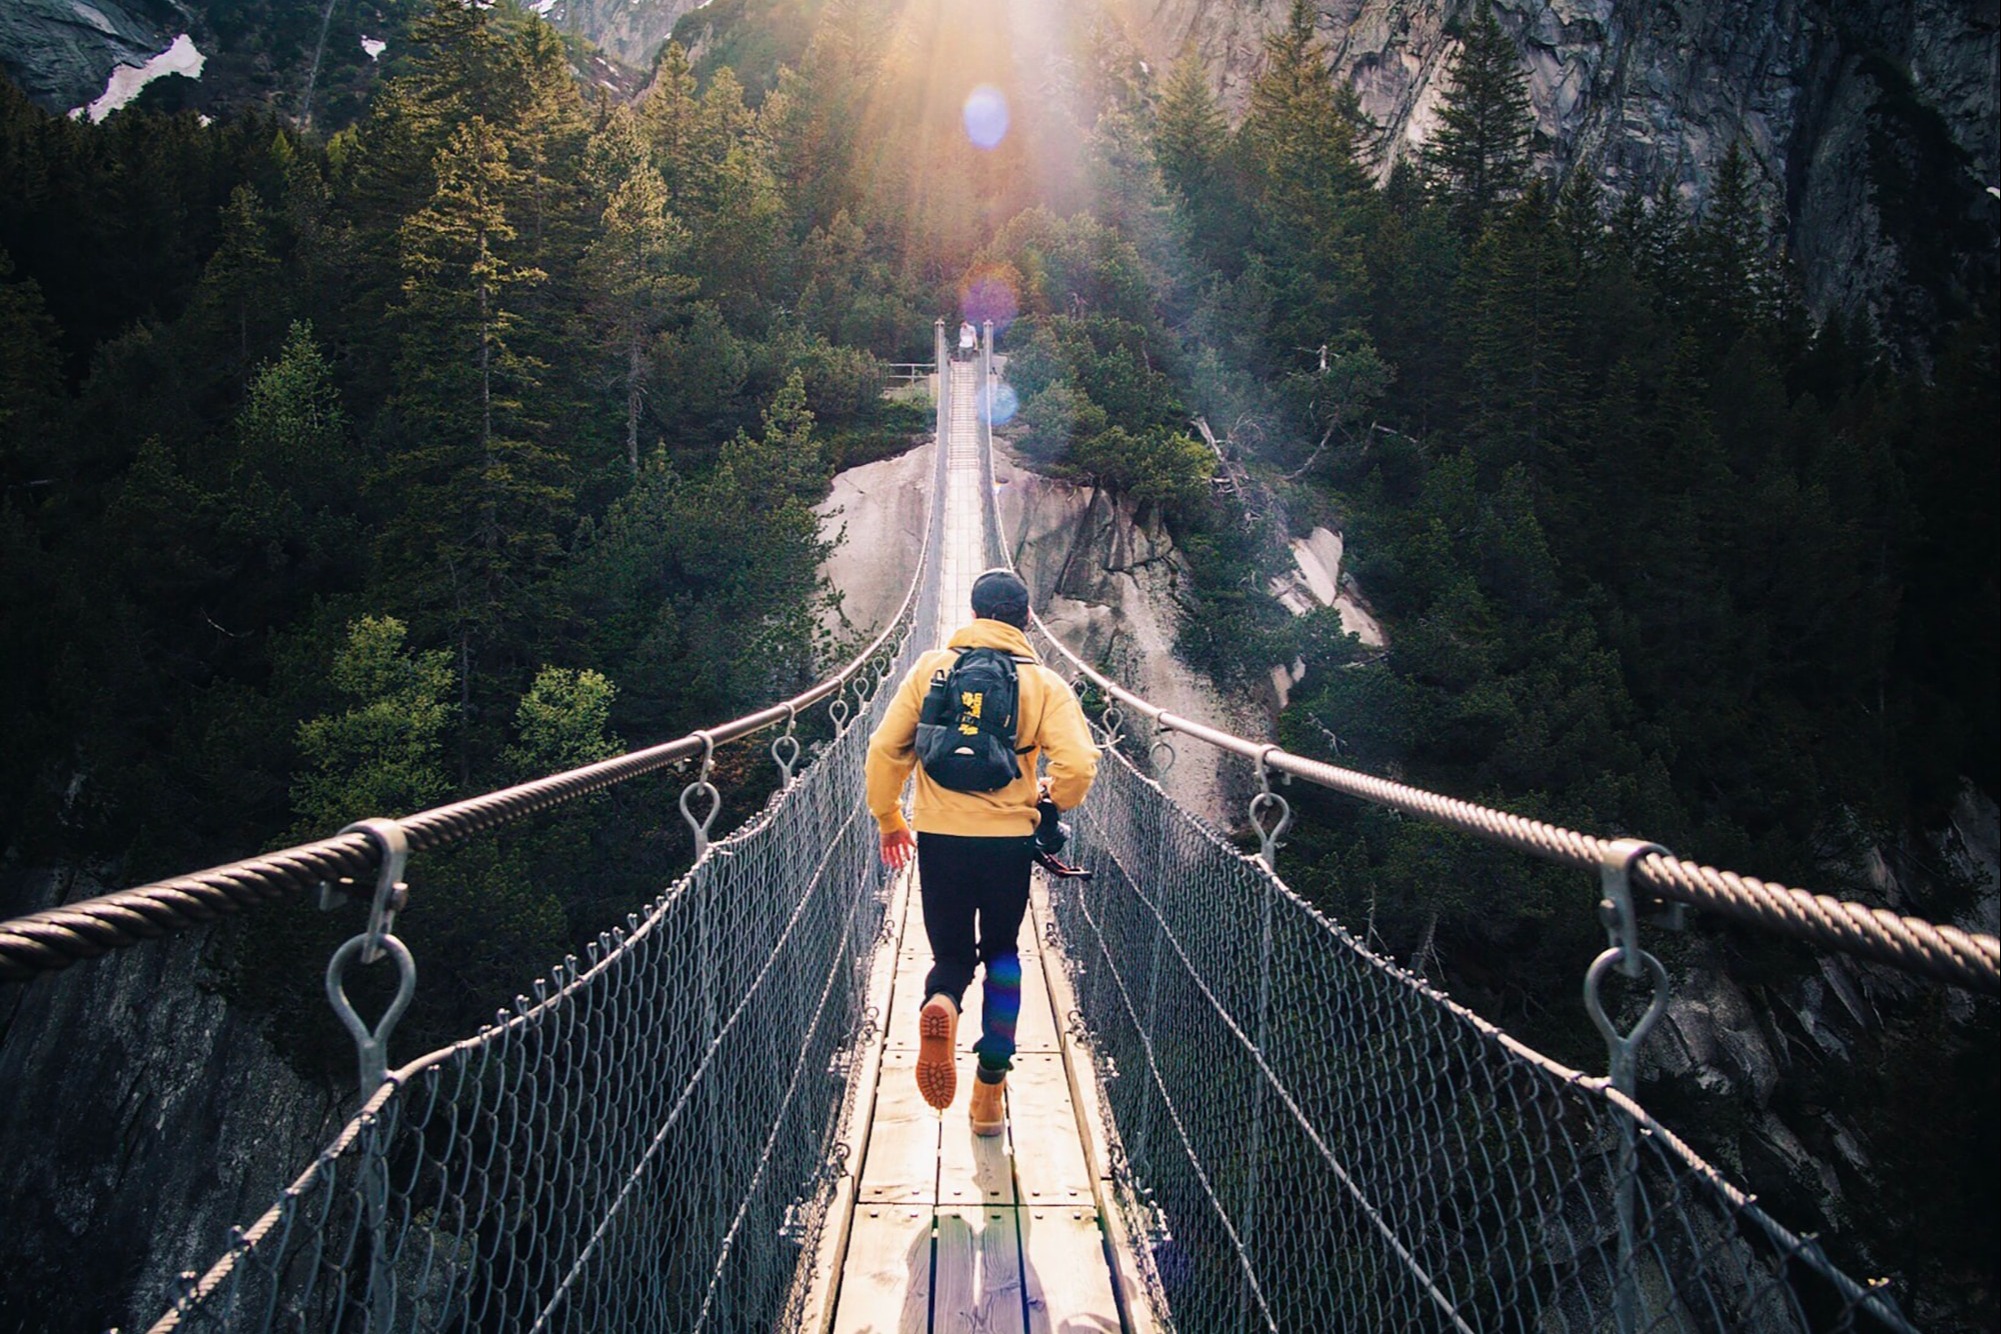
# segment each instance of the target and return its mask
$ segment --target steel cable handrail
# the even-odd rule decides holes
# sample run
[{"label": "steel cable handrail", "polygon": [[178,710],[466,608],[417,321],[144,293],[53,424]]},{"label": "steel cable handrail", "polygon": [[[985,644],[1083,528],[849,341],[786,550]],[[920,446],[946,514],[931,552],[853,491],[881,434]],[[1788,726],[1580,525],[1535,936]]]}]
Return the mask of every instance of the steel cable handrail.
[{"label": "steel cable handrail", "polygon": [[[1663,901],[1680,903],[1991,996],[2001,995],[2001,938],[1731,872],[1655,851],[1631,866],[1633,881]],[[1612,841],[1291,753],[1271,743],[1255,742],[1169,712],[1109,679],[1072,652],[1039,617],[1031,613],[1034,628],[1098,690],[1167,731],[1177,732],[1280,772],[1355,798],[1396,809],[1472,836],[1576,869],[1596,871],[1603,866]],[[998,561],[1013,569],[993,476],[989,393],[981,388],[981,463]]]},{"label": "steel cable handrail", "polygon": [[[192,928],[278,898],[346,878],[366,885],[379,869],[380,845],[367,832],[349,832],[186,875],[117,891],[0,922],[0,981],[24,981],[115,950]],[[433,851],[567,802],[701,755],[714,746],[796,718],[804,710],[838,692],[881,653],[911,613],[930,552],[928,539],[899,608],[879,635],[847,664],[790,700],[674,740],[574,769],[400,818],[410,853]]]}]

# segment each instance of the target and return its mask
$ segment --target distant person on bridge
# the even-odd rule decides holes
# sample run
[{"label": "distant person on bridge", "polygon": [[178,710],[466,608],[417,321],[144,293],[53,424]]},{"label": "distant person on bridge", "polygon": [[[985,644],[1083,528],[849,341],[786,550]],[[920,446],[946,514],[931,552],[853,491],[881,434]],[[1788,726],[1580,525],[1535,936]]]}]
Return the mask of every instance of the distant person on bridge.
[{"label": "distant person on bridge", "polygon": [[[899,869],[916,853],[925,926],[935,962],[926,979],[916,1074],[921,1095],[937,1110],[949,1107],[956,1093],[956,1029],[962,998],[983,963],[983,1034],[975,1046],[979,1074],[970,1104],[971,1127],[980,1135],[998,1134],[1005,1124],[1004,1087],[1014,1051],[1022,978],[1017,939],[1028,901],[1030,871],[1042,820],[1081,804],[1094,778],[1098,756],[1077,699],[1065,681],[1040,663],[1025,636],[1029,610],[1028,588],[1014,573],[997,568],[980,575],[971,589],[972,622],[954,633],[947,647],[926,652],[905,677],[870,743],[866,766],[867,804],[880,825],[883,860]],[[914,837],[900,809],[900,793],[915,770]],[[1048,774],[1038,780],[1038,762],[1045,760]]]},{"label": "distant person on bridge", "polygon": [[970,321],[961,323],[958,345],[959,360],[971,360],[977,349],[978,333]]}]

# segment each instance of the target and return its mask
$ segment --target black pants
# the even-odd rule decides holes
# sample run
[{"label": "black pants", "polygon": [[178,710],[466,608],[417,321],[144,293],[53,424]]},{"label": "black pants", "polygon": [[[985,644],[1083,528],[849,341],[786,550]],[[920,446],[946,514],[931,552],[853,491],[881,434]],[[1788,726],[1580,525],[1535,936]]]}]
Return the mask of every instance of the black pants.
[{"label": "black pants", "polygon": [[935,962],[926,979],[926,996],[943,992],[959,1004],[973,979],[976,965],[983,964],[983,1033],[975,1047],[983,1072],[1003,1072],[1010,1069],[1021,1002],[1022,971],[1018,951],[1018,933],[1027,908],[1032,851],[1027,838],[986,838],[920,833],[917,838],[919,876],[925,925]]}]

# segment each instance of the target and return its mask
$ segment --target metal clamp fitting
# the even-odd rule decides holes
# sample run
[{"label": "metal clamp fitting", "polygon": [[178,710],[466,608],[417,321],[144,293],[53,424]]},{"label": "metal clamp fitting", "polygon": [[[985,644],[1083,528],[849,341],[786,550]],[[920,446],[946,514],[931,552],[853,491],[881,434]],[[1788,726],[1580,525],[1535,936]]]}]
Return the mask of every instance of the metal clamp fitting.
[{"label": "metal clamp fitting", "polygon": [[[1271,789],[1267,760],[1268,754],[1281,748],[1275,745],[1268,745],[1260,751],[1256,759],[1259,790],[1249,801],[1248,817],[1259,838],[1260,846],[1259,859],[1275,874],[1276,851],[1284,845],[1280,840],[1292,822],[1292,812],[1288,801]],[[1276,809],[1276,819],[1268,827],[1262,818],[1264,812]]]},{"label": "metal clamp fitting", "polygon": [[787,717],[785,730],[771,742],[770,752],[781,773],[780,791],[789,788],[793,780],[794,768],[801,756],[801,745],[795,733],[797,718],[795,706],[788,702],[785,706]]},{"label": "metal clamp fitting", "polygon": [[[709,779],[713,766],[714,739],[708,731],[698,731],[693,734],[702,740],[704,749],[701,764],[695,781],[684,787],[678,802],[682,814],[693,832],[695,861],[699,863],[710,848],[709,830],[720,811],[721,801],[720,792]],[[710,803],[705,817],[697,818],[690,803],[698,795],[705,795]]]},{"label": "metal clamp fitting", "polygon": [[396,913],[407,904],[408,886],[403,879],[408,859],[408,842],[399,822],[384,818],[372,818],[347,825],[340,833],[365,832],[378,847],[378,872],[361,958],[363,964],[371,964],[382,957],[384,941],[390,937]]},{"label": "metal clamp fitting", "polygon": [[1642,970],[1638,937],[1638,919],[1631,890],[1631,869],[1641,857],[1656,853],[1671,855],[1665,847],[1647,841],[1629,838],[1610,841],[1601,854],[1601,898],[1599,912],[1608,932],[1610,948],[1624,953],[1620,963],[1621,971],[1629,978],[1639,978]]},{"label": "metal clamp fitting", "polygon": [[[1639,946],[1638,921],[1631,891],[1631,868],[1641,857],[1668,851],[1659,845],[1636,839],[1620,839],[1607,843],[1601,855],[1601,899],[1599,911],[1608,933],[1608,947],[1589,965],[1584,986],[1585,1010],[1606,1041],[1612,1086],[1629,1097],[1636,1091],[1636,1052],[1666,1009],[1670,992],[1669,978],[1661,962]],[[1601,997],[1602,978],[1615,966],[1630,980],[1649,975],[1653,991],[1647,1009],[1632,1029],[1622,1035],[1613,1024]]]}]

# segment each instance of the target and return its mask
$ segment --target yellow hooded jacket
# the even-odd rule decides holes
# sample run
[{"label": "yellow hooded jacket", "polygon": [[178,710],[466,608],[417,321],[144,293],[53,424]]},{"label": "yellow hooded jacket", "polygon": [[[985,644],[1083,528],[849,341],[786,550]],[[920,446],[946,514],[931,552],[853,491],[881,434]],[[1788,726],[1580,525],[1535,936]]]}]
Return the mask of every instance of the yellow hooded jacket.
[{"label": "yellow hooded jacket", "polygon": [[[916,770],[912,822],[918,832],[975,837],[1028,836],[1037,828],[1038,759],[1047,756],[1052,801],[1065,811],[1080,804],[1094,779],[1098,756],[1077,699],[1067,683],[1037,660],[1022,631],[1000,620],[976,619],[953,635],[947,648],[925,652],[904,678],[870,742],[865,768],[867,802],[884,835],[908,828],[898,802],[906,780]],[[1021,659],[1017,671],[1019,725],[1016,740],[1022,776],[1005,787],[988,793],[961,792],[934,784],[916,761],[914,745],[921,708],[935,672],[949,671],[957,656],[951,649],[993,647]]]}]

